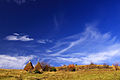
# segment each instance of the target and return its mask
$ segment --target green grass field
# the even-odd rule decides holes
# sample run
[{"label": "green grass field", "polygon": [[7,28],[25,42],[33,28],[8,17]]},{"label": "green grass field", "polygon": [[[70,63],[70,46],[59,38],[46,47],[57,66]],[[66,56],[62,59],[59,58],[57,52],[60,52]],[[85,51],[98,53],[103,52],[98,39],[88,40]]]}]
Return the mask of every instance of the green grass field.
[{"label": "green grass field", "polygon": [[111,69],[112,70],[108,69],[98,69],[84,70],[73,72],[58,71],[56,72],[45,72],[42,74],[37,74],[29,73],[23,70],[19,70],[5,69],[0,69],[0,80],[120,80],[120,71],[118,70],[119,71],[115,71]]}]

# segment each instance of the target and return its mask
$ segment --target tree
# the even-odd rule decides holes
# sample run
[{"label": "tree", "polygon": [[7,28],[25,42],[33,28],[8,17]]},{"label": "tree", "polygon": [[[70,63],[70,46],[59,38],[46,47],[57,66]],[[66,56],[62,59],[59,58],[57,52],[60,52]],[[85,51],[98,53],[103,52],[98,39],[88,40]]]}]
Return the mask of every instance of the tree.
[{"label": "tree", "polygon": [[50,70],[50,66],[46,65],[45,66],[43,70],[44,71],[49,71]]},{"label": "tree", "polygon": [[41,62],[41,64],[43,71],[49,71],[50,69],[50,65],[44,62]]},{"label": "tree", "polygon": [[90,65],[94,65],[93,61],[92,63],[91,61]]}]

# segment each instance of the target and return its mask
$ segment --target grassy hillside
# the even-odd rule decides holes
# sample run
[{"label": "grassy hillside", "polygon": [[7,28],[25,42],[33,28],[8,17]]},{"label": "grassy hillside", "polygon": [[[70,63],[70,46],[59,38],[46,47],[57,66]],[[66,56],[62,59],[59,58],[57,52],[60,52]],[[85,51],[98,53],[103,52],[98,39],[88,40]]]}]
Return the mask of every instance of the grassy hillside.
[{"label": "grassy hillside", "polygon": [[111,69],[96,69],[84,70],[72,72],[66,71],[49,72],[45,72],[42,74],[37,74],[29,73],[23,70],[19,70],[5,69],[0,69],[0,80],[120,80],[120,71],[118,70],[119,71],[115,71]]}]

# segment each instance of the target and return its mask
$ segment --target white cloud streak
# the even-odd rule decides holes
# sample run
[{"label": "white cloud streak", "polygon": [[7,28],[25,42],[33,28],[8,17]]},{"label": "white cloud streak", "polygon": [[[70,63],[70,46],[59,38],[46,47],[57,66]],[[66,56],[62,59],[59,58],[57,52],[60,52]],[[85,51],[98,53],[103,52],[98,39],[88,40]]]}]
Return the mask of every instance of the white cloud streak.
[{"label": "white cloud streak", "polygon": [[74,63],[82,61],[81,59],[77,58],[67,58],[57,57],[58,60],[59,58],[60,62],[62,60],[68,62],[73,62]]},{"label": "white cloud streak", "polygon": [[102,63],[106,60],[114,58],[112,57],[117,55],[118,56],[119,55],[120,56],[119,52],[120,54],[120,50],[116,49],[118,50],[114,50],[103,52],[92,54],[85,57],[83,57],[81,58],[83,62],[81,63],[86,64],[88,64],[92,62],[97,63]]},{"label": "white cloud streak", "polygon": [[[63,49],[56,53],[51,55],[52,56],[57,56],[61,54],[62,53],[63,53],[71,48],[76,45],[80,44],[85,41],[89,39],[89,38],[96,39],[100,38],[100,37],[104,39],[110,38],[108,37],[111,35],[107,34],[107,33],[102,36],[101,34],[96,32],[97,31],[93,31],[94,28],[90,27],[87,27],[86,31],[85,29],[85,32],[75,35],[71,36],[68,37],[63,39],[62,41],[70,40],[75,38],[79,38],[80,39],[70,42],[57,42],[61,44],[56,44],[55,46],[60,47],[57,45],[61,45],[65,43],[69,43],[69,46]],[[55,48],[56,47],[54,47],[54,48]]]},{"label": "white cloud streak", "polygon": [[0,55],[0,68],[14,69],[23,69],[25,65],[28,61],[33,59],[34,58],[36,57],[32,55],[28,56],[17,56],[15,57],[7,55]]},{"label": "white cloud streak", "polygon": [[[116,37],[112,37],[110,33],[106,33],[102,34],[96,29],[92,27],[87,27],[85,31],[81,33],[71,36],[69,36],[57,42],[56,45],[51,48],[52,49],[52,53],[48,56],[51,58],[51,62],[52,62],[52,58],[54,57],[53,61],[58,61],[58,63],[62,63],[63,61],[63,64],[70,63],[70,62],[73,63],[84,64],[88,64],[92,62],[97,63],[102,63],[111,61],[111,63],[113,63],[115,62],[111,60],[114,59],[115,61],[115,57],[120,57],[120,41],[119,43],[116,39]],[[65,47],[64,47],[61,45],[69,45]],[[56,50],[58,50],[59,51],[56,52]],[[60,49],[60,51],[59,48],[61,48],[63,49]]]},{"label": "white cloud streak", "polygon": [[46,39],[43,39],[36,41],[41,44],[52,43],[52,40]]},{"label": "white cloud streak", "polygon": [[29,1],[33,1],[32,2],[37,0],[5,0],[8,2],[14,2],[19,5],[23,4]]},{"label": "white cloud streak", "polygon": [[24,35],[22,36],[17,33],[12,34],[14,35],[10,35],[5,38],[6,40],[15,41],[30,41],[35,40],[33,38],[29,38],[28,35]]}]

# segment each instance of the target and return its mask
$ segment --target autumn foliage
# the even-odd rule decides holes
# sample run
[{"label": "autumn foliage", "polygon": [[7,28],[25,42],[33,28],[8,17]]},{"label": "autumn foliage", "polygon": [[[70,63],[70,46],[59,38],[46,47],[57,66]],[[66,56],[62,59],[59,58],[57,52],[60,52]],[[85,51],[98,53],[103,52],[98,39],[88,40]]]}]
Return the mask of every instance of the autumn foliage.
[{"label": "autumn foliage", "polygon": [[71,65],[67,65],[69,66],[67,67],[69,71],[75,71],[75,65],[73,64],[69,64]]}]

